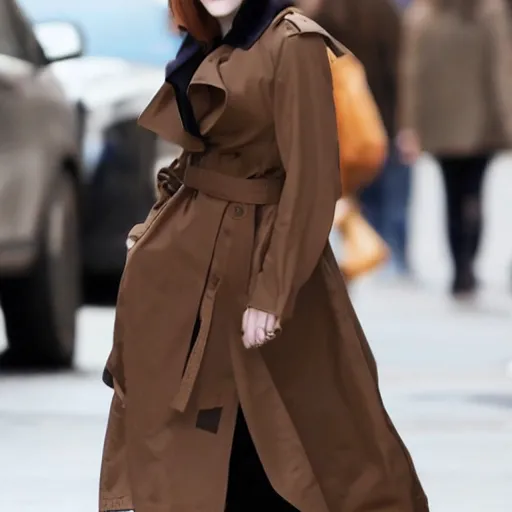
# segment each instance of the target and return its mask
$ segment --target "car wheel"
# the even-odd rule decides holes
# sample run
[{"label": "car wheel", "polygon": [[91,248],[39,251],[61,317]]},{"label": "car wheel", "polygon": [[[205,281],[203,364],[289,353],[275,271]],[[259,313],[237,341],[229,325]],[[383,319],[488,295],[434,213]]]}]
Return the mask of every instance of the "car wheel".
[{"label": "car wheel", "polygon": [[76,313],[81,303],[80,280],[80,253],[78,196],[72,176],[61,172],[54,187],[45,214],[40,236],[40,246],[38,256],[29,272],[21,277],[2,279],[0,283],[0,298],[4,313],[9,347],[1,361],[5,367],[68,368],[72,366],[75,344]]}]

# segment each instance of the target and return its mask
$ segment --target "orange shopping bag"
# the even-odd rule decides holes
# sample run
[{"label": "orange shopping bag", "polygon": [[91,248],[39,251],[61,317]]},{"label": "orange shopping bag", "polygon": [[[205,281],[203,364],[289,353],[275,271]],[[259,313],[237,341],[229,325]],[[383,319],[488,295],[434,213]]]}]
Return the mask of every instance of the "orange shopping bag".
[{"label": "orange shopping bag", "polygon": [[377,268],[388,260],[390,252],[386,244],[378,234],[365,219],[361,214],[359,209],[353,201],[346,199],[341,199],[337,205],[334,220],[334,226],[340,234],[343,240],[343,257],[338,263],[340,270],[346,279],[350,281],[367,273]]},{"label": "orange shopping bag", "polygon": [[331,68],[334,101],[336,112],[340,157],[342,192],[343,196],[350,196],[369,183],[377,176],[381,169],[387,155],[388,137],[375,101],[367,83],[366,74],[363,66],[355,56],[348,52],[338,57],[328,46],[327,51]]}]

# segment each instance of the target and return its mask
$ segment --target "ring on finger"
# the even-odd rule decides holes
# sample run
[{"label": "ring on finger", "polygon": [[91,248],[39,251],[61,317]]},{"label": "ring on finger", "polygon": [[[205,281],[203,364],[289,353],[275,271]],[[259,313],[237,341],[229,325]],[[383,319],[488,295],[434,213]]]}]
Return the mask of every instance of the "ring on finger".
[{"label": "ring on finger", "polygon": [[259,341],[261,340],[255,340],[255,342],[254,346],[257,348],[259,348],[265,345],[269,340],[268,338],[264,338],[266,339]]}]

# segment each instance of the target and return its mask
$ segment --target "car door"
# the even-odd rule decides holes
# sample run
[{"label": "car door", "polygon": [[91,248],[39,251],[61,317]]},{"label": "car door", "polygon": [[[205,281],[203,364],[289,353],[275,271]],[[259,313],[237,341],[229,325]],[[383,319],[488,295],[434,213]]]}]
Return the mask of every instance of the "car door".
[{"label": "car door", "polygon": [[45,69],[43,54],[35,39],[30,26],[21,14],[13,0],[0,0],[0,274],[28,265],[33,253],[32,247],[37,239],[38,220],[44,201],[46,188],[50,186],[51,178],[60,154],[65,155],[67,150],[64,145],[73,145],[74,119],[57,82]]},{"label": "car door", "polygon": [[[28,145],[27,136],[22,129],[26,122],[24,118],[30,110],[24,89],[24,83],[32,71],[32,66],[23,60],[21,48],[16,38],[6,0],[0,0],[0,157],[4,162],[8,161],[14,163],[14,156],[21,151]],[[11,180],[9,176],[11,165],[7,166],[3,165],[0,172],[0,189],[5,197],[6,188]]]},{"label": "car door", "polygon": [[[76,313],[80,303],[80,256],[79,197],[80,179],[78,124],[75,105],[70,102],[52,71],[51,43],[46,48],[49,54],[45,56],[35,36],[34,29],[13,0],[0,0],[0,298],[8,344],[8,349],[0,354],[0,368],[68,368],[72,366],[75,342]],[[53,36],[58,48],[67,47],[56,31]],[[39,38],[45,32],[39,24]]]}]

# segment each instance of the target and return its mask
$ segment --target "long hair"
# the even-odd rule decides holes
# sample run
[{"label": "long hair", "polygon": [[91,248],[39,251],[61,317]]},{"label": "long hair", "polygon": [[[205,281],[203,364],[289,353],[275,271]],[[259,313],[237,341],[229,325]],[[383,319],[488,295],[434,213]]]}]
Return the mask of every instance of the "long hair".
[{"label": "long hair", "polygon": [[189,33],[195,39],[200,42],[209,43],[213,41],[220,33],[220,27],[218,22],[214,17],[209,14],[199,0],[168,0],[170,12],[174,26],[180,30]]}]

